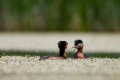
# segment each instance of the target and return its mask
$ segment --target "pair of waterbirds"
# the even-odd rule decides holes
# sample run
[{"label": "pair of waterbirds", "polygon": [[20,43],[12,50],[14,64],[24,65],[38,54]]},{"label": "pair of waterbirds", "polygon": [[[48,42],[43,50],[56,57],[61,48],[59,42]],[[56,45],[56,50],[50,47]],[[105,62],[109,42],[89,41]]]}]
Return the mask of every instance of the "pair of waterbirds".
[{"label": "pair of waterbirds", "polygon": [[[40,57],[40,60],[59,60],[66,59],[67,58],[66,53],[65,49],[66,51],[68,44],[68,42],[64,41],[59,41],[58,44],[59,51],[59,55],[57,56],[46,56]],[[88,58],[88,55],[83,53],[83,41],[79,39],[74,41],[74,45],[73,48],[76,49],[77,49],[77,51],[73,56],[72,58],[75,59],[83,59]]]}]

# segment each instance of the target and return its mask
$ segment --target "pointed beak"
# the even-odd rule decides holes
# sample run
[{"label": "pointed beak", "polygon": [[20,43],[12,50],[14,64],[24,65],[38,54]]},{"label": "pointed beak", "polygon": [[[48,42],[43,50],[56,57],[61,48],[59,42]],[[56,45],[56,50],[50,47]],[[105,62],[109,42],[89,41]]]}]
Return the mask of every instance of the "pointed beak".
[{"label": "pointed beak", "polygon": [[73,46],[72,48],[77,48],[77,46]]}]

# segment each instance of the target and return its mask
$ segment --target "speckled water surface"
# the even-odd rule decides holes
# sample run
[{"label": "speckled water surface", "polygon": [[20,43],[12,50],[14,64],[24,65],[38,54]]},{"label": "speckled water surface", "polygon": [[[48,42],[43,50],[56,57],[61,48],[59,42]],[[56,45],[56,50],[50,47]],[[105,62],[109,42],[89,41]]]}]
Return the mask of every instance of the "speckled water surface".
[{"label": "speckled water surface", "polygon": [[80,59],[74,60],[76,59],[69,59],[71,58],[64,60],[45,60],[39,61],[40,56],[31,57],[27,56],[23,57],[19,56],[2,56],[0,59],[0,80],[119,80],[120,78],[120,58],[116,59],[104,58],[100,58],[84,59]]}]

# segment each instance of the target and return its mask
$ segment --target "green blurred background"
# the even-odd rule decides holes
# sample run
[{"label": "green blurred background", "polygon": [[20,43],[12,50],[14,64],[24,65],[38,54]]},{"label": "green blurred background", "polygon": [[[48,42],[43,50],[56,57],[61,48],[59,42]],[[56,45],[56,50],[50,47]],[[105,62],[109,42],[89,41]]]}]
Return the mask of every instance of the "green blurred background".
[{"label": "green blurred background", "polygon": [[0,31],[60,31],[85,32],[93,32],[91,31],[100,32],[119,32],[120,30],[120,0],[0,0]]}]

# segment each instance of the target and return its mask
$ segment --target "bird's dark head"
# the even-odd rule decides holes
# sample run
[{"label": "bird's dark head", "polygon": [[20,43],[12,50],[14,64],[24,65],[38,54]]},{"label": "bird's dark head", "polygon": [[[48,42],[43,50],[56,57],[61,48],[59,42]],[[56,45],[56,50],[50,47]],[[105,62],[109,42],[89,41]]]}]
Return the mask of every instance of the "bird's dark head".
[{"label": "bird's dark head", "polygon": [[58,44],[58,48],[61,49],[67,49],[67,47],[68,43],[65,41],[59,41]]},{"label": "bird's dark head", "polygon": [[78,49],[83,48],[83,41],[79,39],[77,40],[75,40],[74,43],[74,47],[72,47]]}]

